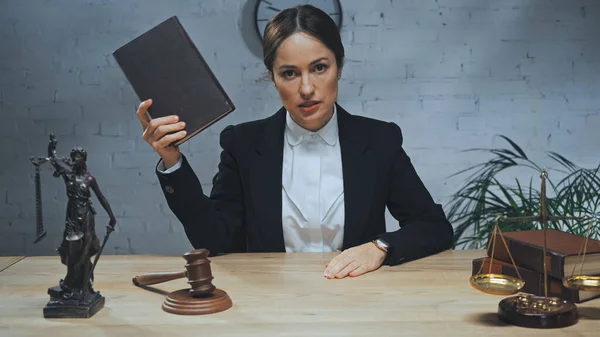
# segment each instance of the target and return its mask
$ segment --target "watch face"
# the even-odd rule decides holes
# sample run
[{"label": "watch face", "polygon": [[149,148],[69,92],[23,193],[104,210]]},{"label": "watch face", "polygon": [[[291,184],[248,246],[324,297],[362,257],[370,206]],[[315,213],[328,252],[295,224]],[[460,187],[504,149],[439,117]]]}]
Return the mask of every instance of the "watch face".
[{"label": "watch face", "polygon": [[332,18],[338,27],[338,31],[341,26],[342,12],[339,0],[262,0],[256,0],[257,2],[255,13],[256,27],[258,33],[262,40],[267,22],[281,10],[299,5],[308,4],[312,5],[322,10]]},{"label": "watch face", "polygon": [[376,240],[378,244],[387,249],[389,248],[389,246],[386,242],[381,239],[378,239]]}]

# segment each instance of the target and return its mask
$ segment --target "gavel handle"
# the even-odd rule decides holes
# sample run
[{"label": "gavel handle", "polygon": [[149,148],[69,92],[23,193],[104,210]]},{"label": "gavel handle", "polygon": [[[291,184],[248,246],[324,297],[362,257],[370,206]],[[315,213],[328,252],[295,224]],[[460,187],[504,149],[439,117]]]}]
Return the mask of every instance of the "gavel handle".
[{"label": "gavel handle", "polygon": [[133,277],[132,281],[136,286],[143,285],[149,285],[166,282],[168,281],[186,277],[186,270],[181,272],[166,272],[150,273]]}]

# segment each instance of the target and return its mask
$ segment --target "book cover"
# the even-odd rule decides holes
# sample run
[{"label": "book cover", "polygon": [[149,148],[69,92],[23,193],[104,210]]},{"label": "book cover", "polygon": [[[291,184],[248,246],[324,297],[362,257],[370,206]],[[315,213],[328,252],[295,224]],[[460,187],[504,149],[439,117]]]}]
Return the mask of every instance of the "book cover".
[{"label": "book cover", "polygon": [[186,123],[186,137],[172,144],[178,146],[230,113],[235,110],[235,106],[223,88],[176,16],[166,20],[114,51],[113,56],[141,101],[151,98],[154,104],[147,110],[151,118],[155,118],[170,115],[178,115],[180,120]]}]

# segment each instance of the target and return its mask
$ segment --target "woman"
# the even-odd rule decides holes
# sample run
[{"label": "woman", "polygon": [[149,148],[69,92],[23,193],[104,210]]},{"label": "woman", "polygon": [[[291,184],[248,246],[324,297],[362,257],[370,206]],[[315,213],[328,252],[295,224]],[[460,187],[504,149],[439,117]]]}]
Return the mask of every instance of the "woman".
[{"label": "woman", "polygon": [[[325,267],[324,276],[330,278],[357,276],[376,269],[383,264],[393,265],[430,255],[449,248],[453,240],[453,231],[441,207],[434,203],[403,150],[401,130],[396,124],[351,115],[336,103],[345,51],[335,24],[327,14],[309,5],[282,10],[267,25],[264,36],[264,62],[284,106],[269,118],[227,127],[220,133],[221,159],[210,197],[204,195],[200,182],[180,150],[167,144],[185,136],[184,123],[171,116],[149,120],[146,112],[152,100],[142,102],[137,113],[144,129],[143,137],[161,157],[157,167],[157,174],[169,206],[181,222],[192,245],[209,249],[212,254],[241,251],[255,252],[342,251]],[[402,229],[386,234],[385,218],[386,205]]]}]

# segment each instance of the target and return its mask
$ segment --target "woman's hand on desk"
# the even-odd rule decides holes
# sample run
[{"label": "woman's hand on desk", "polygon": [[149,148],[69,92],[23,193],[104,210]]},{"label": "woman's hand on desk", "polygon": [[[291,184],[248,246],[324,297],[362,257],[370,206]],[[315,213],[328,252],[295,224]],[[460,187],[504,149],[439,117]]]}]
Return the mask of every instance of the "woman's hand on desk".
[{"label": "woman's hand on desk", "polygon": [[152,100],[149,99],[141,103],[137,111],[137,115],[142,125],[143,131],[144,129],[142,138],[159,154],[166,168],[168,168],[176,164],[180,156],[180,151],[178,147],[169,145],[173,142],[182,138],[186,135],[186,131],[182,130],[185,126],[185,122],[179,122],[178,116],[174,115],[150,119],[147,113],[148,108],[152,105]]},{"label": "woman's hand on desk", "polygon": [[328,278],[343,278],[347,276],[358,276],[377,269],[381,266],[386,256],[384,252],[379,249],[373,244],[369,242],[362,245],[350,248],[344,251],[330,261],[325,270],[324,276]]}]

